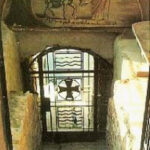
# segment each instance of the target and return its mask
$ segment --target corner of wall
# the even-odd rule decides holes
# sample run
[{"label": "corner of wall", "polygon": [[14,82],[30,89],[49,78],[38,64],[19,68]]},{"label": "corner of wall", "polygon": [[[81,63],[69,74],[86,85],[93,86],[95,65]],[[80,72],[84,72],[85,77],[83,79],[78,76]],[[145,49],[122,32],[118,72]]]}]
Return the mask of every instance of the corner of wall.
[{"label": "corner of wall", "polygon": [[22,80],[22,76],[20,63],[20,59],[16,37],[13,31],[9,29],[7,25],[2,21],[2,41],[4,57],[5,68],[6,76],[7,88],[8,96],[10,91],[21,91],[23,89]]}]

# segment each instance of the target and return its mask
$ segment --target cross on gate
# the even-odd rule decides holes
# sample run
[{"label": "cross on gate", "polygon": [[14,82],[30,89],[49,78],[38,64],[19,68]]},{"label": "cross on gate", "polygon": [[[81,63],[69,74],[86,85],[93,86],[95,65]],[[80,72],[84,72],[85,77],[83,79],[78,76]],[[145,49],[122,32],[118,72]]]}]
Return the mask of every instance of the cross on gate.
[{"label": "cross on gate", "polygon": [[68,100],[74,100],[73,93],[74,92],[79,92],[77,93],[81,92],[79,90],[79,85],[72,87],[72,85],[73,79],[66,79],[65,81],[64,79],[66,86],[67,87],[65,87],[58,85],[59,89],[59,93],[58,91],[59,94],[63,92],[66,92],[67,93],[66,98]]}]

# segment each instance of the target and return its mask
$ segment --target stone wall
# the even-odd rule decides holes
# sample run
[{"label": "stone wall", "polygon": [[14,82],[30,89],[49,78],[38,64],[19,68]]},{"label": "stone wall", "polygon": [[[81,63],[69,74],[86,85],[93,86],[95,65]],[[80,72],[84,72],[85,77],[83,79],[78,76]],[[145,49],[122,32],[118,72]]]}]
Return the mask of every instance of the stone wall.
[{"label": "stone wall", "polygon": [[122,35],[117,37],[115,41],[114,48],[114,81],[117,80],[135,79],[138,71],[145,71],[149,70],[146,68],[148,68],[145,60],[143,56],[142,58],[141,51],[135,38],[132,34],[133,33],[126,33]]},{"label": "stone wall", "polygon": [[37,96],[29,93],[24,94],[20,93],[11,93],[11,96],[9,102],[10,114],[11,128],[13,145],[13,149],[16,150],[40,150],[41,142],[41,138],[42,134],[41,129],[41,122],[39,112],[38,104],[38,100]]},{"label": "stone wall", "polygon": [[38,29],[21,31],[15,31],[16,37],[18,44],[21,58],[24,59],[22,58],[28,57],[42,51],[47,47],[45,46],[52,46],[52,47],[57,45],[65,47],[72,47],[85,49],[89,49],[100,55],[102,57],[108,60],[112,60],[113,58],[113,47],[114,41],[116,37],[116,33],[99,32],[85,31],[70,31],[56,30],[52,31],[48,29],[42,29]]},{"label": "stone wall", "polygon": [[13,32],[2,22],[2,40],[3,44],[4,58],[5,67],[6,75],[7,89],[8,95],[10,91],[21,91],[22,89],[22,79],[20,63],[20,58],[17,46],[17,43],[16,38]]},{"label": "stone wall", "polygon": [[132,36],[126,35],[118,37],[115,43],[114,72],[114,82],[113,97],[109,101],[108,109],[107,128],[107,139],[109,147],[109,150],[140,150],[141,137],[142,133],[143,118],[144,114],[145,104],[147,89],[147,84],[148,78],[143,78],[137,77],[137,71],[148,71],[148,65],[142,56],[140,50],[136,41]]},{"label": "stone wall", "polygon": [[111,150],[140,150],[141,137],[142,133],[142,129],[144,112],[145,101],[146,93],[146,89],[143,89],[147,86],[146,84],[147,82],[143,80],[144,81],[136,79],[135,80],[131,80],[117,81],[115,82],[114,93],[115,93],[113,99],[110,99],[109,103],[108,112],[108,122],[107,128],[108,132],[107,132],[109,148]]}]

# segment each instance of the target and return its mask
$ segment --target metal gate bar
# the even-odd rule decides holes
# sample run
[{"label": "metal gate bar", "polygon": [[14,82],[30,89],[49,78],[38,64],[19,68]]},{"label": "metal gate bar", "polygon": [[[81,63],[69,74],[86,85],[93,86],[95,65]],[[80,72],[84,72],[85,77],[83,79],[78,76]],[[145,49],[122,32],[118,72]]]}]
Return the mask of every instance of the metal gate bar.
[{"label": "metal gate bar", "polygon": [[[46,56],[48,61],[49,53],[53,53],[53,62],[55,62],[54,57],[54,50],[61,50],[61,48],[55,48],[57,49],[49,48],[49,50],[46,50],[35,58],[34,57],[34,61],[32,61],[32,63],[36,60],[38,60],[39,68],[39,70],[32,70],[31,68],[31,64],[29,65],[31,78],[34,80],[36,80],[34,83],[36,88],[35,88],[37,91],[37,87],[36,85],[39,81],[40,83],[40,95],[43,99],[41,99],[41,105],[43,106],[44,95],[44,88],[43,90],[44,84],[44,80],[46,79],[55,83],[56,79],[62,79],[61,77],[55,76],[55,74],[59,74],[63,76],[62,74],[66,74],[66,77],[68,73],[79,73],[82,75],[75,77],[77,76],[70,76],[73,78],[85,78],[83,77],[87,78],[88,83],[90,84],[91,81],[88,78],[92,77],[94,82],[94,96],[93,100],[94,104],[92,103],[94,105],[90,105],[89,100],[89,95],[87,92],[88,96],[88,104],[86,105],[66,105],[68,106],[62,105],[61,107],[75,107],[82,108],[83,116],[85,112],[84,107],[87,107],[90,111],[90,108],[93,108],[92,113],[94,114],[94,118],[92,118],[94,121],[93,129],[95,134],[97,131],[98,126],[97,119],[97,102],[99,86],[103,86],[104,85],[97,83],[99,82],[98,78],[100,78],[103,73],[107,72],[105,75],[106,76],[109,71],[106,71],[106,67],[108,69],[112,69],[110,64],[102,58],[96,55],[93,55],[94,61],[95,62],[93,71],[88,68],[89,70],[83,70],[85,68],[82,66],[83,69],[81,70],[80,70],[75,67],[73,71],[72,69],[66,70],[50,70],[48,66],[48,70],[43,70],[43,66],[44,62],[42,62],[43,55],[45,58]],[[43,129],[47,132],[46,119],[45,115],[46,116],[44,108],[42,107],[41,113],[42,115],[43,125]],[[52,118],[52,114],[51,109],[57,108],[54,110],[56,115],[58,110],[56,109],[61,106],[57,106],[57,103],[55,99],[55,101],[52,105],[50,101],[50,110],[51,114],[50,118]],[[90,135],[91,128],[87,123],[87,129],[84,128],[84,123],[85,125],[84,118],[82,124],[83,124],[83,128],[82,132],[86,134],[88,130]],[[82,57],[82,62],[84,62],[84,57]],[[58,132],[58,127],[56,127],[56,132]],[[89,68],[90,63],[88,60],[88,66]],[[53,63],[53,69],[56,64]],[[56,126],[58,123],[56,118],[56,120]],[[50,131],[54,133],[53,129]],[[93,77],[91,74],[89,73],[93,73]],[[87,119],[89,120],[89,114]],[[51,124],[51,128],[54,128],[52,126]],[[102,65],[102,67],[98,67]],[[83,80],[80,82],[84,82]],[[88,59],[89,61],[89,56]],[[88,112],[86,113],[89,113],[89,111]]]}]

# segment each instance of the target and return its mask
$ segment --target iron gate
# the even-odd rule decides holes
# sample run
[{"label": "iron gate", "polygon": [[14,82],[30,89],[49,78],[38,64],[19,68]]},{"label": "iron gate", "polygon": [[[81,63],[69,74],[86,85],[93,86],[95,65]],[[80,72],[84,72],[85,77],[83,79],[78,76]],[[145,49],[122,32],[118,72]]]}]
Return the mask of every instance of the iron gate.
[{"label": "iron gate", "polygon": [[[34,56],[32,61],[30,64],[30,70],[29,72],[30,76],[30,80],[32,91],[36,92],[40,95],[41,99],[41,108],[43,127],[43,133],[46,138],[53,136],[53,138],[57,137],[57,139],[60,139],[62,134],[63,138],[69,140],[73,135],[80,140],[82,139],[82,135],[86,140],[93,139],[93,141],[96,137],[98,126],[101,127],[100,122],[105,121],[102,123],[104,127],[106,125],[107,108],[107,104],[106,100],[102,100],[100,103],[100,98],[105,99],[105,98],[106,92],[102,93],[102,88],[100,89],[101,84],[107,84],[108,80],[103,83],[103,79],[107,78],[107,72],[110,68],[108,64],[98,56],[94,54],[90,54],[82,50],[77,50],[70,48],[48,48],[46,50],[36,56]],[[102,119],[101,120],[97,118],[97,107],[102,106],[100,114]],[[101,79],[99,74],[103,74],[105,72],[106,74]],[[108,92],[108,86],[103,90]],[[103,113],[102,111],[105,108],[106,109]],[[81,137],[79,139],[78,135]],[[104,66],[104,68],[101,67]]]}]

